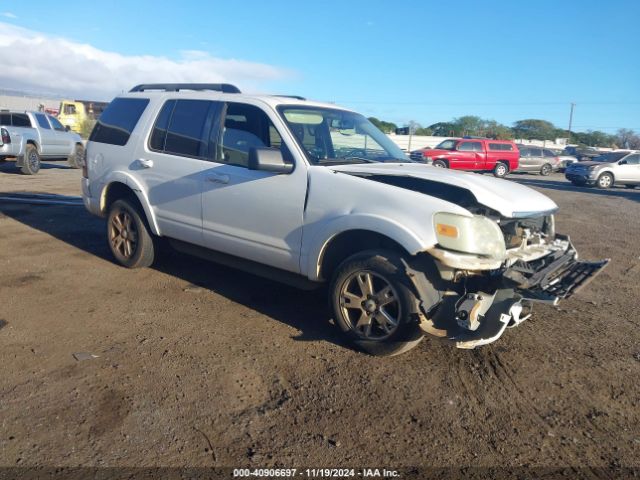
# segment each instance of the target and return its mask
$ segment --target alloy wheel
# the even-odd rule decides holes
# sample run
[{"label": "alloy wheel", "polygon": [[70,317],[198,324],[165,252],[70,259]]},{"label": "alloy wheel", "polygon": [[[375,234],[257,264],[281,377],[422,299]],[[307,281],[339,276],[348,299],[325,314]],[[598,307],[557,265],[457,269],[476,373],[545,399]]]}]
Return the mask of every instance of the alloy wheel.
[{"label": "alloy wheel", "polygon": [[352,273],[343,283],[340,289],[339,299],[342,316],[353,332],[364,339],[380,341],[386,339],[396,331],[400,323],[401,315],[400,301],[396,290],[386,278],[379,274],[369,271],[363,270]]},{"label": "alloy wheel", "polygon": [[109,236],[110,242],[114,252],[118,252],[124,258],[129,259],[135,254],[138,241],[138,232],[134,221],[132,217],[128,212],[121,210],[113,216],[110,223]]},{"label": "alloy wheel", "polygon": [[604,188],[607,188],[611,186],[612,180],[611,182],[611,177],[608,175],[605,174],[601,176],[598,181],[600,186]]}]

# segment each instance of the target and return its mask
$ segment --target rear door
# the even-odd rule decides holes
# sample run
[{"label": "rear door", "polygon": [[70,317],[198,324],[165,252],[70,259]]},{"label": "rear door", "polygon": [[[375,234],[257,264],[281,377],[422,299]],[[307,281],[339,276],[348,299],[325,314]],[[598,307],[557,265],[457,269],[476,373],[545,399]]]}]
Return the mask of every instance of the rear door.
[{"label": "rear door", "polygon": [[203,245],[202,228],[202,203],[201,198],[204,173],[212,168],[213,148],[210,139],[213,124],[219,116],[222,104],[216,101],[189,99],[168,99],[162,106],[155,120],[148,139],[139,147],[137,156],[130,168],[143,185],[162,235],[198,245]]},{"label": "rear door", "polygon": [[539,171],[545,161],[544,158],[542,148],[536,147],[529,147],[530,154],[528,160],[527,171]]},{"label": "rear door", "polygon": [[4,118],[0,120],[0,123],[6,124],[8,127],[9,133],[14,142],[19,146],[22,142],[22,138],[26,133],[31,134],[35,134],[35,132],[31,130],[32,126],[31,121],[26,113],[12,113],[3,115]]}]

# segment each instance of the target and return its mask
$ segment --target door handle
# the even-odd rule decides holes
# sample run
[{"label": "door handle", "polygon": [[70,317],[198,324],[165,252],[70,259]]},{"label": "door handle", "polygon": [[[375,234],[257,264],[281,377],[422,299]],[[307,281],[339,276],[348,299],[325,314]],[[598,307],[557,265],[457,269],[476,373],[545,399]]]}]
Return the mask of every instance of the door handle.
[{"label": "door handle", "polygon": [[225,174],[211,173],[206,178],[207,181],[213,183],[228,184],[230,179],[228,175]]},{"label": "door handle", "polygon": [[138,161],[140,165],[144,168],[152,168],[154,163],[153,162],[152,160],[143,159],[139,159]]}]

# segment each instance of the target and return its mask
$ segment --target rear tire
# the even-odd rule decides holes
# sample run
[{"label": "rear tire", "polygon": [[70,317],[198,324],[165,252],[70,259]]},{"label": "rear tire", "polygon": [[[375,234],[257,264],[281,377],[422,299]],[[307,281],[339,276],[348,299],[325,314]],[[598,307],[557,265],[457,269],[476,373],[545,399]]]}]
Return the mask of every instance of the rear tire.
[{"label": "rear tire", "polygon": [[493,173],[495,177],[500,178],[504,178],[509,172],[509,167],[503,162],[498,162],[494,168]]},{"label": "rear tire", "polygon": [[440,168],[448,168],[448,167],[446,162],[442,160],[435,160],[434,162],[433,160],[432,166]]},{"label": "rear tire", "polygon": [[541,167],[540,174],[543,176],[548,176],[552,171],[552,166],[549,164],[545,164]]},{"label": "rear tire", "polygon": [[424,336],[415,313],[418,303],[400,256],[396,252],[380,250],[371,250],[356,254],[346,259],[338,268],[333,276],[329,288],[330,303],[336,323],[347,339],[358,348],[372,355],[381,356],[391,356],[403,353],[415,347]]},{"label": "rear tire", "polygon": [[604,189],[610,188],[614,185],[614,181],[613,176],[609,173],[604,172],[600,175],[597,180],[596,183],[597,188]]},{"label": "rear tire", "polygon": [[34,175],[38,173],[41,166],[41,162],[39,154],[37,148],[31,144],[26,144],[25,152],[22,166],[20,168],[22,173],[26,175]]},{"label": "rear tire", "polygon": [[80,144],[76,144],[74,148],[73,154],[67,158],[68,165],[76,169],[82,168],[84,160],[84,146]]},{"label": "rear tire", "polygon": [[140,208],[129,200],[117,200],[110,206],[107,222],[107,238],[110,249],[116,261],[127,268],[137,268],[148,267],[153,263],[155,256],[155,251],[153,239]]}]

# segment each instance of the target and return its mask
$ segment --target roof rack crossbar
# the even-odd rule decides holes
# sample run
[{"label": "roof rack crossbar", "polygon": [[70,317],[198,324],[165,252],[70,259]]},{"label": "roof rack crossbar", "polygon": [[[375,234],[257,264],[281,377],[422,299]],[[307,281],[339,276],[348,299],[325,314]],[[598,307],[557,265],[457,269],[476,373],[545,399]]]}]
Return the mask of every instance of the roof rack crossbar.
[{"label": "roof rack crossbar", "polygon": [[182,90],[207,91],[217,91],[225,93],[241,93],[239,89],[234,85],[225,83],[212,84],[204,83],[161,83],[157,84],[141,84],[134,87],[129,92],[141,92],[149,90],[161,90],[169,92],[176,92]]}]

